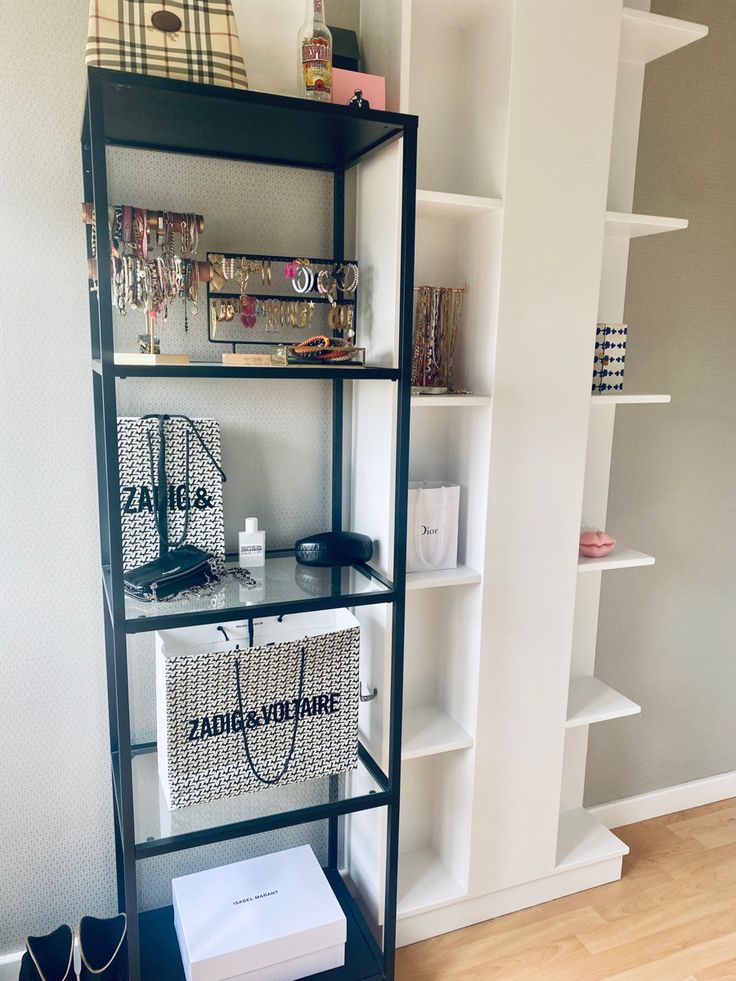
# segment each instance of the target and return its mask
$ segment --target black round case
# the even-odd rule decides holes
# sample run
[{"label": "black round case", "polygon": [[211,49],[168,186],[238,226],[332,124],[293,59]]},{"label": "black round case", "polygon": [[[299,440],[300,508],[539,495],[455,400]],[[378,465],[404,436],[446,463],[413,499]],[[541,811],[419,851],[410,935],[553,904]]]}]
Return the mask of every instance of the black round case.
[{"label": "black round case", "polygon": [[373,542],[368,536],[352,532],[327,532],[304,538],[296,542],[295,549],[296,561],[303,565],[316,566],[341,566],[369,562],[373,553]]}]

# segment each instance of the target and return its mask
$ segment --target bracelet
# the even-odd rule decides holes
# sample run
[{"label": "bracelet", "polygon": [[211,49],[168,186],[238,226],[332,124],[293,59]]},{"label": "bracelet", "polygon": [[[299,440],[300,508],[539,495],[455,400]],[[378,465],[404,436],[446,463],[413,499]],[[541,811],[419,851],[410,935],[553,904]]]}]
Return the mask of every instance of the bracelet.
[{"label": "bracelet", "polygon": [[127,205],[122,206],[122,241],[124,244],[128,244],[132,241],[133,225],[133,209]]}]

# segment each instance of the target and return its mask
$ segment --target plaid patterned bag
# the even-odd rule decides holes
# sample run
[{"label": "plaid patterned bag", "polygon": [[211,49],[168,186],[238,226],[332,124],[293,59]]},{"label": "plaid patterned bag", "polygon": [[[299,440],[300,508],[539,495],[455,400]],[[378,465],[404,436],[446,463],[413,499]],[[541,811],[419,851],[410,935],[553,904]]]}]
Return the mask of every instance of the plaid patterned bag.
[{"label": "plaid patterned bag", "polygon": [[236,24],[230,0],[157,0],[90,0],[89,28],[86,55],[87,65],[116,70],[161,76],[200,83],[247,89],[248,83]]}]

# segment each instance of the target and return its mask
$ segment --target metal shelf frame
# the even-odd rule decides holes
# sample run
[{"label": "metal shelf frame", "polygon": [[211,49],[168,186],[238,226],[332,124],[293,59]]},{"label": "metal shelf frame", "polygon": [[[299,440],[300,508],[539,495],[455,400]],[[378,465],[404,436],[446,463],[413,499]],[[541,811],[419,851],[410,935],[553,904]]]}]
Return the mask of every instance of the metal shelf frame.
[{"label": "metal shelf frame", "polygon": [[[328,837],[327,874],[350,921],[345,967],[313,977],[331,981],[394,979],[398,878],[406,561],[406,545],[417,146],[417,117],[392,113],[366,112],[283,97],[90,68],[82,132],[82,153],[85,200],[93,202],[95,215],[108,215],[107,146],[123,146],[328,171],[333,174],[333,259],[344,260],[345,216],[345,172],[388,143],[403,140],[398,367],[261,369],[209,364],[149,366],[123,366],[114,364],[113,313],[107,220],[97,224],[98,289],[89,296],[104,618],[118,903],[128,915],[129,981],[159,981],[184,978],[168,910],[138,913],[137,863],[151,856],[308,822],[327,821]],[[385,592],[361,593],[258,606],[258,615],[382,602],[392,607],[389,727],[386,774],[361,744],[360,759],[381,788],[378,792],[260,817],[217,828],[204,828],[179,837],[135,844],[132,756],[154,748],[132,745],[127,646],[127,634],[155,630],[172,617],[126,619],[123,574],[117,426],[117,379],[131,377],[216,377],[285,379],[310,377],[331,380],[331,506],[333,530],[343,528],[343,432],[345,424],[344,381],[367,378],[398,385],[394,489],[393,582],[370,569],[359,570],[385,587]],[[378,947],[360,910],[342,882],[339,871],[339,819],[346,814],[378,806],[387,808],[383,944]],[[179,624],[209,623],[222,618],[223,610],[176,614]],[[232,610],[237,615],[253,615],[250,606]],[[87,245],[90,256],[92,229],[87,227]]]}]

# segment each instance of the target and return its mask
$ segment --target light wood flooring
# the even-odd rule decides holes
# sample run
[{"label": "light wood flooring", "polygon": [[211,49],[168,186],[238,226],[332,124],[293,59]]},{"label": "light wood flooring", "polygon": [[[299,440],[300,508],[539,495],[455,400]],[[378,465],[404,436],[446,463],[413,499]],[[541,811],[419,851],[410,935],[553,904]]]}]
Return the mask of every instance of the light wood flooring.
[{"label": "light wood flooring", "polygon": [[401,949],[398,953],[397,981],[517,981],[736,981],[736,798],[625,827],[615,833],[631,847],[621,881],[515,913]]}]

